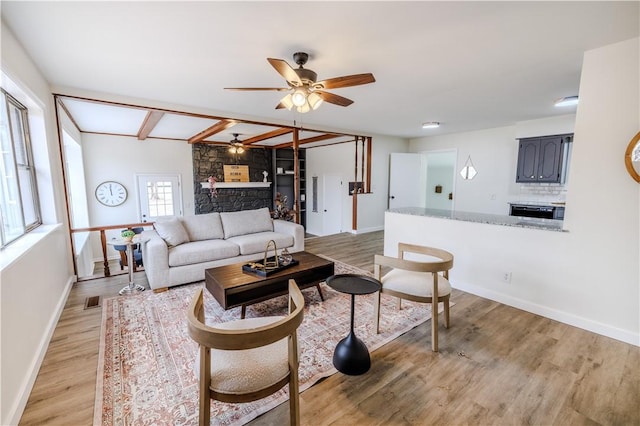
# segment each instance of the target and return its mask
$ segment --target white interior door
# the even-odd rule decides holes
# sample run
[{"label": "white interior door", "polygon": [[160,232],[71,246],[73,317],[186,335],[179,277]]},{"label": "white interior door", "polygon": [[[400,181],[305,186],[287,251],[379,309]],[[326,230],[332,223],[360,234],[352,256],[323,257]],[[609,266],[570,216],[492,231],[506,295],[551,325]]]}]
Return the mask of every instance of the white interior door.
[{"label": "white interior door", "polygon": [[412,153],[391,153],[390,158],[389,199],[389,208],[412,207],[424,207],[426,194],[426,160],[424,155]]},{"label": "white interior door", "polygon": [[322,207],[323,211],[322,216],[323,230],[323,235],[332,235],[342,232],[342,192],[343,186],[342,181],[342,177],[338,175],[323,175],[323,200]]},{"label": "white interior door", "polygon": [[138,192],[139,218],[140,222],[151,222],[155,221],[159,218],[169,216],[182,216],[182,199],[180,179],[180,174],[172,175],[137,175]]}]

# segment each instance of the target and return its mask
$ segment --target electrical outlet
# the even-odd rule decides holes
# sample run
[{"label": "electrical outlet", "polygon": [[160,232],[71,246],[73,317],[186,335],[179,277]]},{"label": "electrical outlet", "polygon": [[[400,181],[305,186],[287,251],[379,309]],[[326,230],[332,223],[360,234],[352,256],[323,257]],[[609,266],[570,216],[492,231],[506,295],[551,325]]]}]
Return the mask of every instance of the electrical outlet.
[{"label": "electrical outlet", "polygon": [[512,273],[510,272],[505,272],[503,275],[503,281],[506,283],[511,283],[512,275]]}]

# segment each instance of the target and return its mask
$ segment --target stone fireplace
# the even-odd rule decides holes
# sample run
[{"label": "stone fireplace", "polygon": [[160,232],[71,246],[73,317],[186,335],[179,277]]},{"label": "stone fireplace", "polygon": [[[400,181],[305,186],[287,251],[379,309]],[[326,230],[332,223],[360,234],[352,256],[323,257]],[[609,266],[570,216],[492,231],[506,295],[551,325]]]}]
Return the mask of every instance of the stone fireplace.
[{"label": "stone fireplace", "polygon": [[223,185],[216,185],[217,196],[212,196],[208,187],[203,188],[201,182],[207,182],[209,176],[214,176],[219,184],[224,181],[223,165],[248,165],[250,182],[264,182],[264,171],[268,172],[267,181],[272,182],[272,154],[270,149],[264,148],[253,148],[245,150],[242,154],[233,154],[228,151],[228,147],[204,144],[194,144],[192,148],[195,210],[195,214],[201,214],[213,212],[224,212],[255,209],[266,207],[273,211],[273,187],[228,188]]}]

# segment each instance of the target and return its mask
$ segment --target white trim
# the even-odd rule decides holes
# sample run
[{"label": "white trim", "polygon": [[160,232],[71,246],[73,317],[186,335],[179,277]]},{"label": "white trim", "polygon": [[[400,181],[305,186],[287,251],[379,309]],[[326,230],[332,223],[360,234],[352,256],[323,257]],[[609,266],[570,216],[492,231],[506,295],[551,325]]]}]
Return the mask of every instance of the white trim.
[{"label": "white trim", "polygon": [[[236,188],[267,188],[271,186],[271,182],[215,182],[215,189]],[[202,189],[210,189],[209,182],[201,182]]]},{"label": "white trim", "polygon": [[375,227],[365,228],[363,229],[351,230],[351,233],[354,234],[361,234],[379,231],[384,230],[384,226],[379,226]]},{"label": "white trim", "polygon": [[635,334],[629,331],[607,325],[602,323],[550,308],[524,300],[516,298],[478,286],[471,284],[458,281],[450,283],[454,288],[519,309],[570,325],[633,345],[640,347],[640,334]]},{"label": "white trim", "polygon": [[56,327],[66,304],[71,289],[75,281],[74,276],[70,276],[66,284],[62,295],[57,304],[55,312],[47,326],[47,330],[40,342],[37,354],[28,370],[26,377],[15,401],[14,405],[9,411],[10,424],[15,425],[19,424],[37,377]]}]

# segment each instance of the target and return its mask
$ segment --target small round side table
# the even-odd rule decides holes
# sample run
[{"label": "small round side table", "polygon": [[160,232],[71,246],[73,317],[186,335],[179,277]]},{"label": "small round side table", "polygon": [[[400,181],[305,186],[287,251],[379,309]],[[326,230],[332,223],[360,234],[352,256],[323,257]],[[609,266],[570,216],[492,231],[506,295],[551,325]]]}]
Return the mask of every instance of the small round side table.
[{"label": "small round side table", "polygon": [[119,292],[120,295],[126,295],[135,294],[143,291],[146,289],[142,286],[134,283],[133,278],[133,267],[135,260],[133,253],[133,248],[135,245],[145,243],[148,239],[133,238],[135,239],[129,241],[121,239],[106,240],[107,244],[114,246],[117,245],[123,245],[127,247],[127,253],[128,275],[129,281],[128,285],[121,289]]},{"label": "small round side table", "polygon": [[333,363],[337,370],[348,375],[360,375],[365,373],[370,369],[371,363],[369,351],[363,341],[357,338],[354,332],[354,317],[355,295],[361,295],[373,293],[381,289],[382,285],[379,281],[371,277],[354,274],[340,274],[331,276],[326,279],[326,284],[338,291],[344,293],[351,295],[351,316],[350,333],[338,343],[334,351],[333,359]]}]

